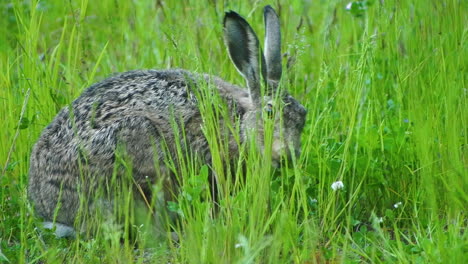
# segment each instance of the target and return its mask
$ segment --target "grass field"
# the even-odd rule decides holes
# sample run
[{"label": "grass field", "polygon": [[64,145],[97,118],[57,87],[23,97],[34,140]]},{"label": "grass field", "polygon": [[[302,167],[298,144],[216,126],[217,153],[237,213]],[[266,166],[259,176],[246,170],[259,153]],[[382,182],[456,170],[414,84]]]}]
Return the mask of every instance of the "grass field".
[{"label": "grass field", "polygon": [[[390,0],[354,1],[350,10],[346,10],[349,1],[262,1],[164,1],[154,0],[114,1],[2,0],[0,7],[0,263],[340,263],[468,263],[467,225],[468,185],[467,169],[468,77],[468,2],[461,0],[407,1]],[[175,228],[180,240],[175,244],[168,239],[156,239],[144,225],[136,225],[138,246],[120,239],[128,230],[103,226],[97,236],[72,240],[54,238],[51,233],[36,228],[38,223],[27,197],[29,158],[32,147],[42,131],[63,106],[67,106],[88,86],[115,73],[147,68],[181,68],[214,74],[238,85],[245,84],[229,59],[223,42],[222,19],[225,11],[233,10],[245,16],[262,40],[264,34],[262,8],[269,3],[279,12],[283,37],[284,80],[289,90],[309,111],[302,139],[302,154],[290,168],[269,169],[267,157],[256,154],[254,149],[246,151],[246,181],[240,185],[225,181],[218,214],[212,218],[212,204],[206,194],[208,166],[194,165],[187,168],[181,193],[167,208],[179,214],[179,223]],[[345,188],[333,190],[331,185],[341,180]],[[212,166],[215,171],[223,165],[217,159]],[[125,221],[140,217],[128,214]]]}]

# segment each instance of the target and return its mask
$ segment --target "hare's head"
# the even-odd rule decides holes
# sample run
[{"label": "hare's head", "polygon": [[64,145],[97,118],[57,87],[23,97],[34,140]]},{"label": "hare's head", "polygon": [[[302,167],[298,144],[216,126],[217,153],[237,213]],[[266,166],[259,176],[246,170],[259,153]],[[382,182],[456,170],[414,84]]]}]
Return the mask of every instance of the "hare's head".
[{"label": "hare's head", "polygon": [[[282,71],[281,56],[281,39],[279,18],[273,9],[268,5],[264,8],[265,34],[264,55],[260,48],[258,38],[249,24],[235,12],[227,12],[224,19],[224,26],[225,42],[231,58],[237,69],[245,79],[250,92],[251,106],[243,116],[242,125],[242,132],[245,140],[250,131],[255,131],[257,143],[261,149],[265,150],[265,144],[271,144],[272,155],[274,163],[278,165],[283,157],[288,158],[300,155],[300,138],[304,125],[307,111],[297,100],[290,96],[285,88],[280,85]],[[272,132],[271,142],[264,142],[268,138],[265,134],[267,130]]]}]

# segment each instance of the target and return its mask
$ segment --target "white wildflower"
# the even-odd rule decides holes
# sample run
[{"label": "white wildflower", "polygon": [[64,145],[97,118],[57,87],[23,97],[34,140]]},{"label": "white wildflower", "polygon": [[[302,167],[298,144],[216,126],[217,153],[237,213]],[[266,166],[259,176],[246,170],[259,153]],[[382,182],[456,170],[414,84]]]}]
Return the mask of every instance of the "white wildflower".
[{"label": "white wildflower", "polygon": [[241,234],[239,234],[238,239],[238,243],[235,244],[235,248],[242,248],[246,251],[248,251],[250,247],[249,248],[249,243],[247,238]]},{"label": "white wildflower", "polygon": [[332,183],[331,187],[333,190],[334,191],[341,189],[345,188],[344,187],[344,185],[342,181],[337,181],[333,183]]},{"label": "white wildflower", "polygon": [[396,208],[397,208],[401,206],[402,204],[402,202],[398,202],[393,205],[395,209]]},{"label": "white wildflower", "polygon": [[383,221],[383,217],[377,217],[376,219],[377,223],[382,223]]},{"label": "white wildflower", "polygon": [[353,3],[354,2],[350,2],[346,5],[345,9],[347,10],[351,10]]}]

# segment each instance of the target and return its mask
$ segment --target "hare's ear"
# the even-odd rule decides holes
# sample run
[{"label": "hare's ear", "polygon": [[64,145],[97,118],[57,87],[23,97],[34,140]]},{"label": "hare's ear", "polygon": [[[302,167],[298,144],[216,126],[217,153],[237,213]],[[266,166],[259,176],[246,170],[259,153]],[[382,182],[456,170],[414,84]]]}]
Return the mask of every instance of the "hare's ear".
[{"label": "hare's ear", "polygon": [[270,5],[266,5],[264,9],[265,36],[264,49],[266,62],[267,74],[267,78],[269,86],[275,86],[273,87],[269,87],[269,89],[275,89],[279,82],[282,74],[281,51],[281,39],[280,24],[279,19],[276,13]]},{"label": "hare's ear", "polygon": [[236,13],[232,11],[225,13],[224,22],[224,33],[225,43],[228,49],[230,57],[237,69],[242,75],[246,79],[252,100],[258,107],[261,103],[261,82],[260,71],[262,72],[262,76],[266,76],[265,68],[265,60],[259,46],[259,42],[257,37],[253,30],[246,20]]}]

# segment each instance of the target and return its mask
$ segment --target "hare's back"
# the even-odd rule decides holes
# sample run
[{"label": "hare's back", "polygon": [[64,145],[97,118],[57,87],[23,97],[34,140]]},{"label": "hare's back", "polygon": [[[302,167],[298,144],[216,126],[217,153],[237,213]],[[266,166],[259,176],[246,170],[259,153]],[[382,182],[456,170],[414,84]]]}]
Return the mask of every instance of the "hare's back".
[{"label": "hare's back", "polygon": [[139,114],[151,112],[166,116],[166,117],[172,113],[182,111],[189,111],[198,105],[196,99],[192,92],[193,88],[197,82],[195,75],[187,71],[181,70],[140,70],[123,73],[109,78],[90,87],[78,98],[73,103],[74,114],[77,120],[89,120],[91,117],[96,123],[100,121],[104,122],[108,119],[112,119],[134,114]]},{"label": "hare's back", "polygon": [[64,107],[51,123],[44,130],[32,153],[32,167],[50,163],[50,160],[57,160],[57,163],[64,163],[75,164],[78,158],[79,149],[84,148],[91,157],[106,156],[110,161],[119,135],[135,134],[137,139],[148,131],[154,130],[154,133],[163,133],[170,130],[172,117],[188,120],[199,114],[196,99],[191,90],[196,84],[195,75],[183,70],[145,70],[127,72],[109,78],[93,85],[86,90],[72,103],[71,107]]}]

